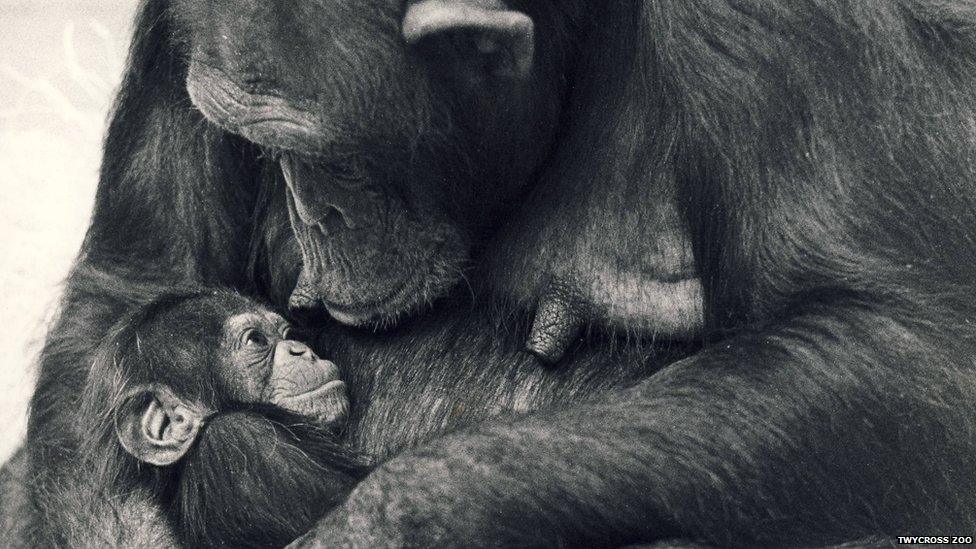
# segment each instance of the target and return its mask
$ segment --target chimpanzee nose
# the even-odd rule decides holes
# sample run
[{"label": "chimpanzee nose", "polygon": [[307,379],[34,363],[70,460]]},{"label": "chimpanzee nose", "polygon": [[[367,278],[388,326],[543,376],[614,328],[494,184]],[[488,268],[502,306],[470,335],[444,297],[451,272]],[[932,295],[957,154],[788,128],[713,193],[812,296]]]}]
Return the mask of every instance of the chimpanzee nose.
[{"label": "chimpanzee nose", "polygon": [[286,349],[290,356],[312,358],[317,358],[312,350],[306,344],[296,341],[287,340],[280,343],[286,346]]}]

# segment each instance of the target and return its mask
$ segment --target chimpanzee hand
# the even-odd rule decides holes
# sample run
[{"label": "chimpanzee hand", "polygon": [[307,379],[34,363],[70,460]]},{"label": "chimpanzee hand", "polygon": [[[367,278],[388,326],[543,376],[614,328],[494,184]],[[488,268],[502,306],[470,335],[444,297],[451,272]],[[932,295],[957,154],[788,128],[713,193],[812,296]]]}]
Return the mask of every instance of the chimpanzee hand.
[{"label": "chimpanzee hand", "polygon": [[[345,503],[320,521],[316,528],[289,546],[293,548],[342,547],[431,547],[488,544],[496,545],[502,533],[495,528],[505,522],[499,508],[492,504],[496,500],[478,490],[479,476],[489,471],[488,462],[495,459],[488,450],[488,438],[481,436],[469,436],[461,439],[446,440],[437,447],[402,455],[378,468],[360,483]],[[520,497],[509,494],[506,499]]]}]

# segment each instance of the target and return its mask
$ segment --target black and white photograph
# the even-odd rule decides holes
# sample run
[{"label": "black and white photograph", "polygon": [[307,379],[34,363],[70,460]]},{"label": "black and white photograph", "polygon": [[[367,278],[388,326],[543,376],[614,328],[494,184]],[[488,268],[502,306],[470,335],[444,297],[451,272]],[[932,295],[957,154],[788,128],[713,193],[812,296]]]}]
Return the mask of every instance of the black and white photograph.
[{"label": "black and white photograph", "polygon": [[0,548],[271,548],[476,547],[631,548],[976,546],[976,0],[0,0],[0,426]]}]

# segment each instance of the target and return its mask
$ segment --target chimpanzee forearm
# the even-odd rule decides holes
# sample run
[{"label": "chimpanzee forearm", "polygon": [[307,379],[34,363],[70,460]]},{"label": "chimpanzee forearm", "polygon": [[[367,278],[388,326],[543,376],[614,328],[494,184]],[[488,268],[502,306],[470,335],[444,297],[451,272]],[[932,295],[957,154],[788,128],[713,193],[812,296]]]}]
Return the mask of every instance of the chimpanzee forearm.
[{"label": "chimpanzee forearm", "polygon": [[[40,512],[27,527],[26,539],[21,543],[11,544],[4,547],[41,547],[64,548],[86,547],[113,548],[142,548],[175,549],[181,546],[171,528],[170,523],[151,492],[139,489],[123,493],[107,490],[96,481],[83,476],[90,471],[82,471],[76,466],[73,477],[69,478],[66,471],[52,483],[50,479],[31,479],[29,485],[34,493],[32,502]],[[35,487],[34,482],[43,483]]]},{"label": "chimpanzee forearm", "polygon": [[493,423],[451,436],[387,462],[357,488],[347,502],[303,542],[310,547],[345,542],[358,546],[381,546],[389,543],[422,546],[529,544],[557,539],[572,544],[626,543],[693,531],[717,543],[830,543],[874,533],[895,534],[911,526],[913,531],[971,532],[976,525],[964,510],[976,507],[976,493],[963,463],[976,468],[976,445],[969,434],[974,419],[969,411],[950,408],[945,402],[976,396],[969,359],[917,335],[908,320],[899,321],[857,306],[836,305],[808,311],[765,333],[739,336],[669,368],[631,390],[579,407]]},{"label": "chimpanzee forearm", "polygon": [[[180,56],[170,48],[165,2],[148,2],[141,13],[131,51],[131,60],[110,123],[92,221],[62,300],[59,320],[52,325],[41,357],[38,379],[31,407],[27,439],[30,474],[29,496],[34,510],[33,546],[55,546],[66,543],[66,536],[81,531],[73,521],[90,526],[93,542],[79,536],[77,546],[111,546],[96,534],[115,513],[93,514],[102,509],[86,504],[99,487],[83,478],[91,472],[79,472],[77,416],[79,397],[97,346],[110,328],[130,307],[144,302],[164,289],[183,283],[233,285],[241,280],[250,226],[246,221],[252,213],[247,203],[255,192],[242,182],[240,148],[223,134],[204,126],[200,115],[178,103],[185,95]],[[65,486],[86,497],[79,502],[60,495]],[[213,163],[212,159],[226,152],[234,158]],[[142,539],[131,534],[119,539]]]},{"label": "chimpanzee forearm", "polygon": [[369,469],[362,460],[339,442],[333,434],[309,424],[300,417],[271,407],[256,407],[215,417],[202,433],[198,445],[180,466],[180,478],[176,498],[173,504],[173,518],[185,547],[281,547],[303,534],[318,518],[345,498],[356,483]]}]

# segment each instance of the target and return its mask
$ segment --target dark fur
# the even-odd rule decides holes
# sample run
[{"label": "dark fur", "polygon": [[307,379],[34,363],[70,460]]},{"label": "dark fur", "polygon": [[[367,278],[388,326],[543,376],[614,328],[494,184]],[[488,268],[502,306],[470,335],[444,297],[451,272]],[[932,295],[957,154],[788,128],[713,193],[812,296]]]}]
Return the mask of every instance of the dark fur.
[{"label": "dark fur", "polygon": [[302,418],[273,407],[251,407],[246,410],[219,415],[211,420],[200,435],[199,443],[178,465],[179,487],[170,505],[177,531],[186,547],[282,547],[306,532],[323,513],[344,499],[352,487],[368,470],[357,457],[339,444],[333,434],[306,423]]},{"label": "dark fur", "polygon": [[[75,432],[81,442],[78,460],[91,475],[85,480],[89,497],[115,501],[128,494],[139,494],[143,505],[161,508],[180,541],[187,547],[281,547],[305,533],[322,513],[343,499],[369,469],[357,455],[341,444],[335,433],[298,415],[270,405],[237,403],[227,394],[217,366],[225,320],[238,313],[253,311],[257,305],[233,293],[186,289],[158,297],[121,318],[101,342],[81,397]],[[198,403],[217,413],[206,422],[190,451],[172,466],[158,467],[141,462],[124,450],[118,439],[116,412],[131,389],[148,384],[164,384],[187,403]],[[104,542],[103,532],[91,541]]]},{"label": "dark fur", "polygon": [[[468,272],[481,301],[449,303],[382,336],[336,331],[325,338],[351,374],[356,395],[354,434],[361,447],[389,454],[455,425],[460,430],[393,457],[368,477],[307,541],[325,544],[617,544],[658,538],[671,532],[723,544],[830,544],[869,535],[959,534],[976,531],[976,381],[976,290],[976,133],[976,10],[965,1],[684,1],[578,3],[593,12],[580,41],[579,73],[566,68],[567,91],[555,155],[533,187],[505,215],[510,230],[475,232],[478,254]],[[228,285],[284,303],[300,265],[283,213],[283,184],[249,144],[207,126],[189,104],[181,83],[185,67],[161,2],[150,2],[141,17],[131,63],[111,130],[93,224],[46,349],[29,427],[35,540],[62,543],[100,521],[59,487],[74,475],[71,411],[97,339],[147,284],[165,284],[185,278]],[[606,340],[594,336],[574,348],[559,371],[542,370],[517,351],[527,335],[524,323],[507,323],[508,300],[535,252],[523,228],[538,211],[586,227],[630,213],[584,208],[593,193],[618,193],[624,206],[650,175],[672,180],[705,288],[707,347],[626,391],[609,390],[650,375],[656,357],[632,347],[612,354]],[[541,407],[589,395],[592,401],[471,426],[481,416]],[[545,209],[562,188],[579,199]],[[640,233],[612,244],[640,247]],[[610,138],[587,120],[611,126]],[[365,65],[359,77],[381,79]]]}]

